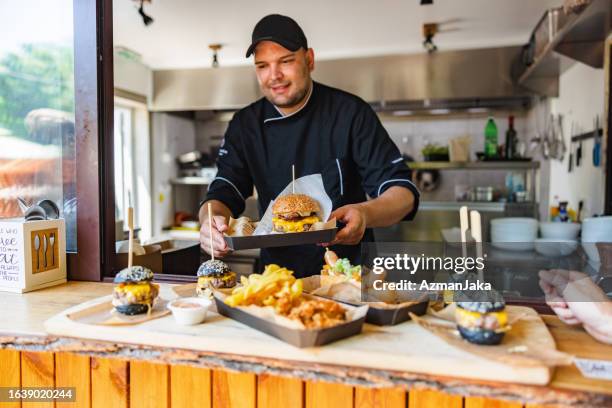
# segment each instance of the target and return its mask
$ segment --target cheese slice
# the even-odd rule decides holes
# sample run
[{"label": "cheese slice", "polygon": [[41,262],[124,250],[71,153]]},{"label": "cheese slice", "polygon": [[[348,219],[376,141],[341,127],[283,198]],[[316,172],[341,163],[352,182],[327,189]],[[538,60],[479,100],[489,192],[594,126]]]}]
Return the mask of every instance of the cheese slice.
[{"label": "cheese slice", "polygon": [[156,285],[146,281],[142,282],[123,284],[121,284],[115,287],[115,291],[120,292],[131,293],[134,297],[138,299],[147,297],[151,295],[152,289],[152,285]]},{"label": "cheese slice", "polygon": [[456,312],[456,316],[457,322],[460,326],[468,328],[473,328],[478,326],[478,321],[485,316],[494,316],[498,322],[501,329],[506,326],[508,321],[507,317],[507,313],[505,310],[496,312],[491,312],[483,314],[478,312],[470,311],[457,307]]},{"label": "cheese slice", "polygon": [[320,221],[319,216],[310,216],[304,218],[300,220],[285,220],[280,218],[274,217],[272,222],[277,225],[282,227],[287,232],[302,232],[305,224],[311,225],[315,223]]}]

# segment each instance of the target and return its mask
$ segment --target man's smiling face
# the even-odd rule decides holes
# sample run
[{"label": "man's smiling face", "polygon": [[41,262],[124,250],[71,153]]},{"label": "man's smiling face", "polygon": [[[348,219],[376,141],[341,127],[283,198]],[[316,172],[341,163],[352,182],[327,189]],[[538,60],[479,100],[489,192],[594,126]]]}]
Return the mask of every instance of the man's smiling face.
[{"label": "man's smiling face", "polygon": [[314,69],[314,54],[312,49],[305,50],[301,48],[296,51],[290,51],[279,44],[271,41],[261,41],[255,49],[254,56],[257,78],[263,94],[269,101],[278,107],[290,111],[298,108],[308,93],[311,82],[310,72]]}]

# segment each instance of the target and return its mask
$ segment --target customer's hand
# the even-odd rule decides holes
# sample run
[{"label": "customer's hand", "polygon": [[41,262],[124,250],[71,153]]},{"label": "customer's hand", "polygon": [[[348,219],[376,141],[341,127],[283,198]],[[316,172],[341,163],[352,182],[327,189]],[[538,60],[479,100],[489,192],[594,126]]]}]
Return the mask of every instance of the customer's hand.
[{"label": "customer's hand", "polygon": [[335,218],[345,224],[343,228],[339,230],[335,237],[334,241],[324,245],[335,245],[337,244],[352,245],[358,244],[361,240],[364,234],[366,227],[366,218],[365,211],[357,204],[349,204],[336,209],[336,210],[331,213],[330,218]]},{"label": "customer's hand", "polygon": [[[229,253],[230,249],[224,239],[223,234],[228,228],[226,216],[221,215],[212,215],[212,237],[214,256],[221,258]],[[204,251],[211,255],[211,249],[210,240],[211,238],[209,226],[209,219],[207,214],[200,216],[201,229],[200,227],[200,245]]]},{"label": "customer's hand", "polygon": [[570,325],[582,324],[586,331],[590,333],[593,337],[602,342],[612,344],[612,302],[594,282],[585,274],[580,272],[563,270],[544,270],[539,273],[540,280],[539,284],[545,294],[547,303],[562,321]]}]

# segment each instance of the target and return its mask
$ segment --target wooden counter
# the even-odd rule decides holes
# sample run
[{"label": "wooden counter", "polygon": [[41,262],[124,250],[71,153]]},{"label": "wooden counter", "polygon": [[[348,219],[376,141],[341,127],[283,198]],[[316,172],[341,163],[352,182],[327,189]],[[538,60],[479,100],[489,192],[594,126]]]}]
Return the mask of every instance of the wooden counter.
[{"label": "wooden counter", "polygon": [[[395,371],[385,371],[246,356],[108,343],[49,336],[44,332],[43,322],[64,309],[111,292],[112,284],[71,282],[65,285],[21,295],[5,293],[0,294],[0,386],[21,386],[48,385],[77,387],[77,403],[57,403],[57,407],[196,407],[391,407],[443,407],[532,407],[540,405],[612,406],[612,382],[585,379],[574,366],[557,368],[550,384],[545,387],[459,379]],[[583,330],[566,326],[554,317],[544,316],[545,320],[557,342],[559,349],[586,358],[612,357],[612,348],[596,342]],[[1,403],[0,408],[18,406]],[[24,406],[44,406],[24,402]]]}]

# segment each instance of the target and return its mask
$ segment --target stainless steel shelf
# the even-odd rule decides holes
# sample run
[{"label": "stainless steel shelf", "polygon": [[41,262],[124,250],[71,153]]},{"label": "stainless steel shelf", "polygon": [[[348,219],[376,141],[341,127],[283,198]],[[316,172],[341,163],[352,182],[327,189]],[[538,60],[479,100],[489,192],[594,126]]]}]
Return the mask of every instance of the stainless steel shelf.
[{"label": "stainless steel shelf", "polygon": [[172,179],[170,184],[179,185],[197,185],[204,186],[209,185],[212,180],[210,178],[196,177],[183,177],[181,178]]},{"label": "stainless steel shelf", "polygon": [[503,213],[507,204],[504,202],[463,202],[447,201],[449,202],[441,201],[422,201],[419,205],[419,211],[458,211],[462,206],[466,206],[471,210],[475,210],[483,212],[499,212]]},{"label": "stainless steel shelf", "polygon": [[411,169],[420,170],[430,170],[434,169],[443,170],[526,170],[537,169],[540,167],[540,163],[536,161],[499,161],[465,162],[435,162],[407,162],[407,164]]}]

